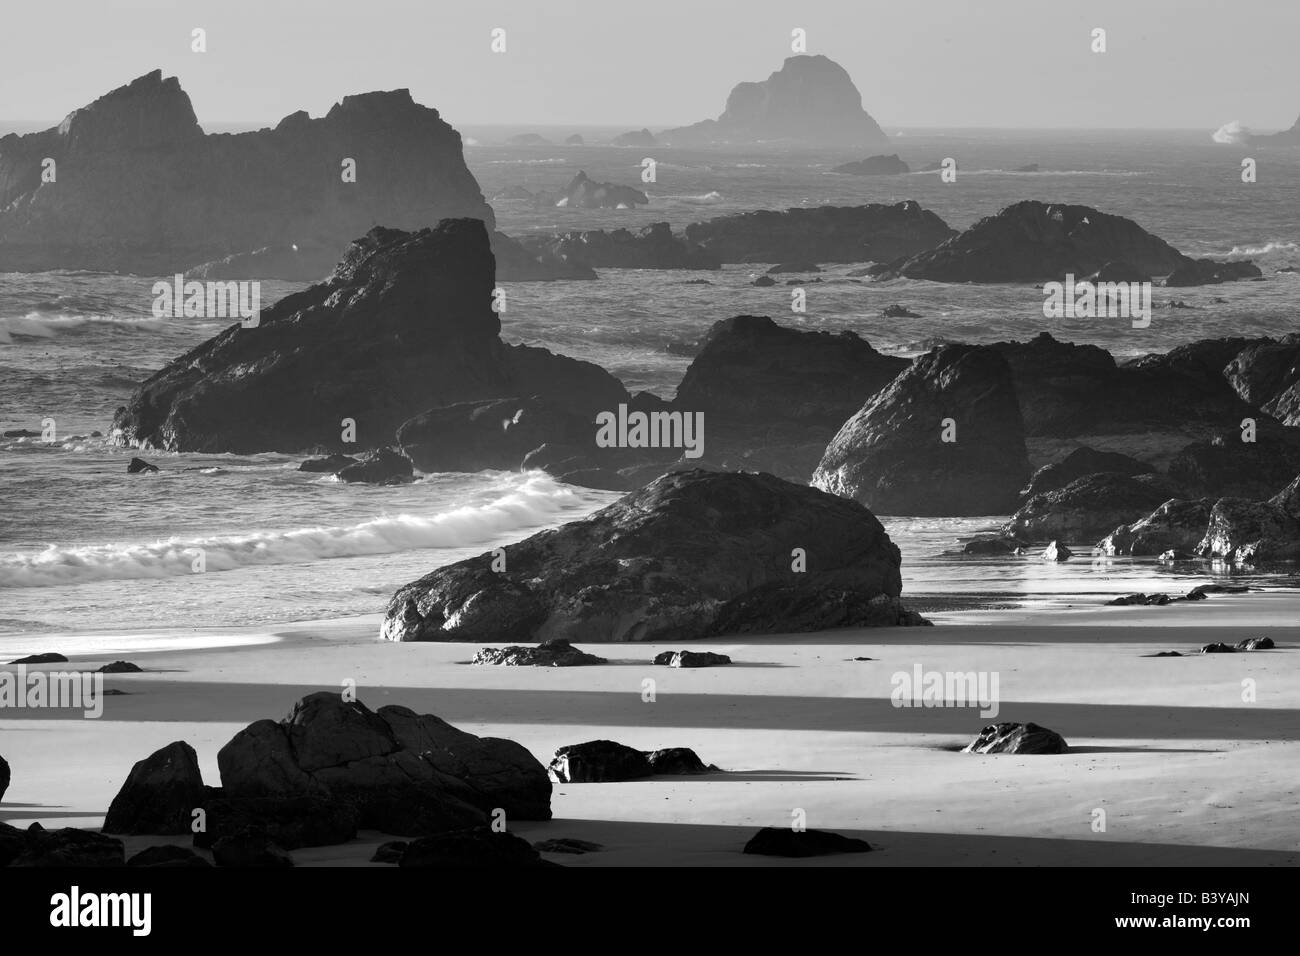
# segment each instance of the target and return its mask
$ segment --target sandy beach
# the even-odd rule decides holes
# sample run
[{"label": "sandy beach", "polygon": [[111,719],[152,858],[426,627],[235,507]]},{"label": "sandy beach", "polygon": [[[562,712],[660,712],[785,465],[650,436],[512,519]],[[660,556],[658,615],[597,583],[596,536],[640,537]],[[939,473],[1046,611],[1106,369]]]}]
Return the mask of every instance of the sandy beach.
[{"label": "sandy beach", "polygon": [[[0,721],[0,738],[14,778],[0,811],[4,823],[97,828],[133,763],[175,739],[196,748],[206,783],[218,785],[217,752],[237,731],[260,717],[280,718],[305,694],[355,681],[358,698],[372,708],[400,703],[475,733],[517,739],[545,764],[559,746],[605,737],[643,750],[684,745],[726,772],[615,783],[555,785],[552,820],[510,826],[529,841],[568,836],[604,844],[600,852],[547,857],[574,866],[685,865],[1157,865],[1297,865],[1300,845],[1294,822],[1300,752],[1300,676],[1296,664],[1300,592],[1277,590],[1165,607],[936,614],[934,628],[878,628],[691,644],[731,655],[733,665],[687,671],[648,663],[666,644],[588,645],[607,665],[570,668],[470,666],[477,645],[379,642],[377,615],[270,628],[52,634],[0,638],[0,658],[61,650],[71,661],[49,669],[89,669],[125,657],[146,672],[106,676],[105,687],[127,692],[107,699],[100,720],[69,718],[69,711],[8,709]],[[919,665],[925,670],[996,673],[1000,679],[999,721],[1033,721],[1061,733],[1071,746],[1065,755],[993,756],[959,753],[986,722],[976,707],[894,707],[890,677]],[[804,861],[745,856],[739,850],[758,827],[789,825],[799,809],[809,826],[863,837],[877,852]],[[347,845],[293,851],[296,865],[365,865],[384,835],[366,831]],[[1267,635],[1275,640],[1274,651],[1168,658],[1145,655]],[[127,836],[127,853],[185,838]],[[1246,678],[1254,680],[1255,702],[1242,701]],[[654,701],[642,699],[645,679],[654,680]],[[1096,809],[1105,810],[1105,831],[1095,829]]]}]

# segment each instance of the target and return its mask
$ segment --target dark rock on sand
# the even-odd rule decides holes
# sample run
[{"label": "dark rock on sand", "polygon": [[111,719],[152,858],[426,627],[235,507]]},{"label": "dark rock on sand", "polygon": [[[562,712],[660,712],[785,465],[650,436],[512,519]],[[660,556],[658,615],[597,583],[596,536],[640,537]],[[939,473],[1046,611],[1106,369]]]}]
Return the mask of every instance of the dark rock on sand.
[{"label": "dark rock on sand", "polygon": [[1062,754],[1068,751],[1068,744],[1059,734],[1033,723],[1018,723],[1004,722],[986,726],[979,734],[963,751],[969,753],[996,754]]},{"label": "dark rock on sand", "polygon": [[685,240],[718,257],[724,263],[773,263],[803,259],[820,263],[885,262],[927,250],[956,234],[941,218],[910,200],[891,205],[872,204],[850,207],[798,207],[780,211],[763,210],[730,215],[688,225],[684,231]]},{"label": "dark rock on sand", "polygon": [[213,865],[189,848],[170,844],[149,847],[128,858],[125,866],[132,867],[163,868],[207,868]]},{"label": "dark rock on sand", "polygon": [[336,474],[344,468],[357,463],[358,459],[344,454],[336,453],[324,457],[305,460],[299,466],[298,470],[303,472]]},{"label": "dark rock on sand", "polygon": [[1235,653],[1237,649],[1233,646],[1225,643],[1219,642],[1205,645],[1200,648],[1199,653],[1203,654],[1224,653]]},{"label": "dark rock on sand", "polygon": [[858,161],[846,163],[833,167],[831,171],[837,173],[863,176],[868,175],[895,175],[909,173],[910,169],[907,163],[901,160],[897,154],[887,155],[882,154],[869,157]]},{"label": "dark rock on sand", "polygon": [[34,823],[25,831],[0,822],[0,866],[53,868],[120,867],[125,865],[124,847],[121,840],[96,832],[72,828],[48,830]]},{"label": "dark rock on sand", "polygon": [[1076,448],[1061,460],[1044,466],[1034,473],[1027,487],[1021,491],[1021,496],[1025,498],[1062,488],[1079,478],[1095,473],[1106,472],[1131,476],[1154,473],[1156,469],[1149,464],[1120,453],[1097,451],[1086,446]]},{"label": "dark rock on sand", "polygon": [[1180,652],[1172,651],[1167,651],[1165,652],[1159,652],[1150,656],[1158,658],[1169,657],[1180,657],[1184,656]]},{"label": "dark rock on sand", "polygon": [[204,806],[205,790],[195,751],[187,742],[175,741],[134,765],[127,779],[109,806],[103,825],[103,832],[126,834],[190,834],[194,809]]},{"label": "dark rock on sand", "polygon": [[704,764],[695,752],[688,748],[666,748],[647,753],[647,759],[654,774],[663,775],[685,775],[700,774],[719,771],[716,766]]},{"label": "dark rock on sand", "polygon": [[369,862],[392,864],[399,864],[403,855],[410,845],[407,841],[390,841],[379,845],[372,856]]},{"label": "dark rock on sand", "polygon": [[292,857],[276,844],[264,833],[250,829],[237,834],[221,838],[212,845],[212,852],[216,866],[242,868],[285,868],[294,866]]},{"label": "dark rock on sand", "polygon": [[549,775],[558,783],[611,782],[643,778],[652,775],[654,771],[646,753],[609,740],[597,740],[558,748],[548,768]]},{"label": "dark rock on sand", "polygon": [[715,120],[705,120],[690,126],[662,131],[657,138],[660,143],[681,147],[704,146],[719,144],[750,144],[783,141],[805,149],[832,146],[873,148],[886,145],[887,137],[862,106],[862,98],[846,70],[823,55],[797,55],[786,58],[780,70],[771,74],[766,81],[740,83],[731,90],[724,112]]},{"label": "dark rock on sand", "polygon": [[1020,508],[1002,528],[1003,534],[1035,541],[1046,541],[1054,538],[1072,541],[1096,540],[1122,524],[1136,521],[1177,495],[1177,490],[1162,475],[1131,476],[1113,473],[1099,473],[1084,476],[1059,489],[1035,495]]},{"label": "dark rock on sand", "polygon": [[354,463],[345,466],[337,472],[337,477],[344,482],[388,485],[408,483],[413,480],[413,467],[410,460],[394,449],[385,447],[367,453]]},{"label": "dark rock on sand", "polygon": [[1275,644],[1272,638],[1266,636],[1246,639],[1239,642],[1236,646],[1237,650],[1242,651],[1249,651],[1273,649]]},{"label": "dark rock on sand", "polygon": [[548,865],[526,840],[507,832],[496,832],[486,827],[477,827],[423,837],[410,842],[398,863],[402,867],[461,868],[468,869],[530,867]]},{"label": "dark rock on sand", "polygon": [[1168,594],[1161,593],[1155,594],[1148,594],[1139,592],[1121,596],[1106,602],[1107,606],[1165,606],[1173,601]]},{"label": "dark rock on sand", "polygon": [[9,662],[11,664],[22,664],[26,665],[35,664],[58,663],[64,663],[68,662],[68,658],[58,653],[42,653],[14,660]]},{"label": "dark rock on sand", "polygon": [[122,661],[116,661],[102,666],[96,671],[100,673],[140,673],[144,672],[142,668],[132,662]]},{"label": "dark rock on sand", "polygon": [[862,853],[871,851],[872,847],[864,840],[846,837],[833,832],[817,830],[797,830],[786,828],[764,827],[746,843],[742,852],[746,854],[798,858],[847,853]]},{"label": "dark rock on sand", "polygon": [[127,474],[151,473],[155,473],[160,471],[159,467],[137,457],[133,457],[128,463],[127,470]]},{"label": "dark rock on sand", "polygon": [[728,655],[711,652],[700,652],[685,650],[679,651],[664,651],[654,657],[653,664],[680,668],[684,667],[689,668],[715,666],[730,664],[732,660]]},{"label": "dark rock on sand", "polygon": [[1149,515],[1133,523],[1120,525],[1099,543],[1098,547],[1106,553],[1138,556],[1161,555],[1172,551],[1171,557],[1181,554],[1191,554],[1203,538],[1213,505],[1212,499],[1205,498],[1193,500],[1172,499],[1163,503]]},{"label": "dark rock on sand", "polygon": [[592,180],[581,170],[568,184],[557,199],[554,205],[570,208],[631,208],[637,205],[646,205],[650,201],[643,191],[630,187],[611,183],[600,183]]},{"label": "dark rock on sand", "polygon": [[573,647],[567,640],[555,638],[533,646],[511,646],[500,648],[483,648],[477,652],[472,663],[485,665],[562,667],[607,664],[606,659],[583,652]]},{"label": "dark rock on sand", "polygon": [[[996,350],[981,346],[952,345],[940,347],[919,358],[842,426],[812,476],[813,486],[863,502],[876,513],[925,516],[984,515],[1011,511],[1029,472],[1023,423],[1009,365]],[[944,441],[949,419],[955,424],[955,441]]]},{"label": "dark rock on sand", "polygon": [[[861,505],[766,475],[693,471],[672,472],[590,516],[506,547],[506,571],[492,571],[493,555],[487,554],[443,567],[398,590],[389,603],[381,634],[388,640],[531,641],[562,637],[583,643],[630,640],[663,641],[706,636],[726,603],[768,584],[787,586],[802,594],[838,587],[868,597],[900,594],[899,553],[876,518]],[[796,547],[805,549],[807,571],[793,571]]]}]

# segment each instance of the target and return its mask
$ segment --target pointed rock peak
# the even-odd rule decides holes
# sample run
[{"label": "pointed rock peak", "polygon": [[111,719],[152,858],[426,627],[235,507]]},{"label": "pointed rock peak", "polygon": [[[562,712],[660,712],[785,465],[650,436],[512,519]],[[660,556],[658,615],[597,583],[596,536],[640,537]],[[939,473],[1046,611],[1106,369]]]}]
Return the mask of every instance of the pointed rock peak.
[{"label": "pointed rock peak", "polygon": [[204,136],[190,100],[176,77],[163,77],[161,70],[154,70],[102,96],[87,106],[69,113],[58,128],[60,134],[68,139],[71,147],[114,148],[154,148]]}]

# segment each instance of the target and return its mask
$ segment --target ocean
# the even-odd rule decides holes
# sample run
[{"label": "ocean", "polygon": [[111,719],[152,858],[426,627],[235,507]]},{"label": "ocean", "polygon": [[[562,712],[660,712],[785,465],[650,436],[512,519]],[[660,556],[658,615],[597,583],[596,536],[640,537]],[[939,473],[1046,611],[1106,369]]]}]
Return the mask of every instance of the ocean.
[{"label": "ocean", "polygon": [[[1189,255],[1253,259],[1266,273],[1262,281],[1157,291],[1151,326],[1135,330],[1126,319],[1045,320],[1041,288],[1030,284],[967,286],[898,280],[876,283],[847,276],[857,265],[830,265],[808,289],[806,313],[791,312],[789,288],[751,286],[766,265],[727,266],[719,272],[602,270],[598,281],[508,284],[502,337],[597,362],[635,389],[671,396],[690,360],[685,352],[716,320],[748,312],[806,329],[853,329],[881,350],[910,357],[943,342],[1024,339],[1046,330],[1061,339],[1098,344],[1122,359],[1217,335],[1281,335],[1300,329],[1296,305],[1300,262],[1300,150],[1257,150],[1211,142],[1210,132],[903,130],[889,146],[915,169],[951,156],[958,161],[958,181],[944,184],[935,172],[860,178],[832,173],[830,167],[861,156],[751,150],[741,153],[550,146],[493,146],[515,132],[538,132],[558,142],[574,130],[467,129],[466,159],[489,199],[508,186],[557,189],[581,169],[595,179],[636,185],[650,195],[650,206],[627,210],[540,209],[518,202],[495,202],[499,228],[509,233],[687,223],[746,210],[915,200],[959,230],[1021,199],[1084,204],[1130,217]],[[395,488],[352,486],[296,470],[299,457],[147,453],[160,474],[126,475],[130,451],[105,438],[115,411],[147,375],[229,323],[196,319],[155,319],[150,313],[152,277],[57,272],[37,274],[0,273],[0,429],[40,429],[52,418],[57,440],[0,439],[0,635],[35,634],[59,630],[261,625],[380,612],[394,588],[444,564],[591,513],[619,496],[563,485],[540,473],[438,474]],[[1025,558],[956,559],[945,554],[964,536],[993,527],[1001,516],[970,519],[884,519],[903,554],[904,594],[923,606],[974,595],[992,603],[1074,605],[1133,590],[1183,590],[1229,570],[1204,567],[1172,571],[1150,560],[1078,558],[1061,566]],[[264,282],[263,305],[301,287],[298,283]],[[881,310],[896,302],[922,315],[916,319],[882,319]],[[1239,164],[1246,155],[1258,161],[1258,182],[1242,183]],[[656,159],[656,183],[640,182],[641,160]],[[1040,172],[1012,172],[1035,162]]]}]

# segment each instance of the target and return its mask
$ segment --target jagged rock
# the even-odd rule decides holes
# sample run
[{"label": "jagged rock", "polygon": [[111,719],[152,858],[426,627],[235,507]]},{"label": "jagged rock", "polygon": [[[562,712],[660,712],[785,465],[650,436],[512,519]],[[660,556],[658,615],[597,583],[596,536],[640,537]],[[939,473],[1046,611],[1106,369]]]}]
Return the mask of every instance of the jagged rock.
[{"label": "jagged rock", "polygon": [[224,837],[212,844],[212,852],[217,867],[253,868],[285,868],[294,866],[292,857],[272,841],[266,834],[253,830],[246,830],[238,834]]},{"label": "jagged rock", "polygon": [[577,855],[599,851],[605,848],[603,844],[572,838],[557,838],[540,841],[532,846],[541,853],[557,853]]},{"label": "jagged rock", "polygon": [[1073,552],[1060,542],[1053,540],[1048,545],[1042,553],[1041,557],[1043,560],[1055,562],[1064,562],[1073,556]]},{"label": "jagged rock", "polygon": [[248,830],[262,833],[283,850],[343,844],[356,837],[358,828],[358,812],[351,804],[318,794],[292,797],[256,796],[226,796],[221,788],[209,788],[201,805],[205,813],[205,829],[193,835],[193,842],[196,847],[210,850],[219,839],[236,836]]},{"label": "jagged rock", "polygon": [[1224,262],[1203,258],[1185,260],[1165,278],[1164,285],[1168,287],[1182,287],[1206,285],[1262,277],[1262,271],[1252,261]]},{"label": "jagged rock", "polygon": [[570,208],[631,208],[635,206],[648,204],[648,197],[641,191],[634,188],[610,183],[602,183],[591,180],[584,172],[580,171],[561,193],[554,205]]},{"label": "jagged rock", "polygon": [[1068,751],[1068,744],[1059,734],[1033,723],[1020,723],[1002,722],[985,727],[970,745],[964,748],[962,752],[989,754],[1062,754]]},{"label": "jagged rock", "polygon": [[52,652],[33,655],[14,660],[9,662],[11,664],[25,664],[23,665],[54,663],[64,663],[68,662],[68,658],[61,654]]},{"label": "jagged rock", "polygon": [[410,844],[406,841],[390,841],[379,845],[371,858],[370,862],[393,864],[400,864],[401,859]]},{"label": "jagged rock", "polygon": [[679,651],[664,651],[654,657],[653,664],[680,668],[685,667],[689,668],[715,666],[730,664],[732,660],[728,655],[711,652],[697,652],[686,650]]},{"label": "jagged rock", "polygon": [[1300,425],[1300,334],[1291,334],[1280,340],[1265,340],[1248,344],[1223,368],[1222,373],[1243,399],[1287,426]]},{"label": "jagged rock", "polygon": [[1097,545],[1106,554],[1143,556],[1160,554],[1163,559],[1166,553],[1174,560],[1181,554],[1191,553],[1203,538],[1213,505],[1212,499],[1203,498],[1194,500],[1172,499],[1163,503],[1149,515],[1136,522],[1119,526]]},{"label": "jagged rock", "polygon": [[847,853],[860,853],[872,851],[872,847],[864,840],[846,837],[840,834],[813,829],[797,830],[786,828],[764,827],[746,843],[742,852],[746,854],[798,858]]},{"label": "jagged rock", "polygon": [[1213,505],[1205,535],[1194,551],[1200,557],[1223,558],[1240,564],[1266,560],[1292,560],[1300,558],[1300,476],[1267,501],[1251,501],[1235,498],[1221,498]]},{"label": "jagged rock", "polygon": [[100,673],[142,673],[143,669],[133,663],[125,661],[114,661],[114,662],[104,665],[96,670]]},{"label": "jagged rock", "polygon": [[399,861],[400,867],[470,868],[533,867],[547,865],[538,852],[526,840],[507,832],[495,832],[486,826],[428,836],[411,841]]},{"label": "jagged rock", "polygon": [[344,450],[339,421],[353,419],[361,447],[379,447],[391,441],[399,424],[430,408],[462,401],[540,394],[584,414],[627,394],[604,370],[534,348],[504,345],[499,338],[500,319],[492,309],[493,261],[482,221],[446,220],[433,229],[409,233],[378,227],[353,244],[328,281],[286,297],[264,311],[256,329],[235,325],[170,363],[147,380],[115,416],[116,441],[188,451],[247,453],[307,449]]},{"label": "jagged rock", "polygon": [[715,270],[722,266],[717,256],[682,238],[674,236],[668,222],[658,222],[645,227],[635,233],[627,229],[574,231],[552,236],[530,236],[521,240],[521,244],[531,254],[602,268]]},{"label": "jagged rock", "polygon": [[597,740],[558,748],[548,768],[548,773],[556,783],[611,782],[636,779],[651,776],[654,772],[647,753],[607,740]]},{"label": "jagged rock", "polygon": [[152,473],[156,473],[160,471],[159,467],[137,457],[132,457],[128,464],[127,469],[127,474]]},{"label": "jagged rock", "polygon": [[1274,648],[1275,644],[1272,638],[1265,636],[1245,639],[1241,641],[1236,645],[1236,649],[1240,651],[1250,651],[1270,649]]},{"label": "jagged rock", "polygon": [[210,868],[212,864],[189,848],[173,845],[150,846],[127,859],[126,866],[131,867],[164,868]]},{"label": "jagged rock", "polygon": [[644,128],[638,131],[631,131],[617,136],[611,141],[611,145],[618,147],[652,147],[658,144],[654,136],[648,129]]},{"label": "jagged rock", "polygon": [[1205,645],[1200,648],[1199,653],[1203,654],[1222,653],[1235,653],[1237,649],[1233,646],[1225,643],[1219,642]]},{"label": "jagged rock", "polygon": [[[832,439],[811,480],[815,487],[863,502],[876,513],[920,516],[983,515],[1005,513],[1012,510],[1029,471],[1021,414],[1008,363],[994,350],[981,346],[950,345],[938,348],[919,358],[863,406]],[[949,419],[955,423],[955,440],[944,441]]]},{"label": "jagged rock", "polygon": [[882,278],[903,277],[943,282],[1006,282],[1048,280],[1064,282],[1068,273],[1081,278],[1118,259],[1147,274],[1167,275],[1189,260],[1166,242],[1149,233],[1133,221],[1085,206],[1027,200],[1008,206],[994,216],[983,218],[965,231],[930,250],[920,252],[880,274]]},{"label": "jagged rock", "polygon": [[1126,455],[1113,452],[1104,452],[1081,446],[1070,452],[1064,459],[1044,466],[1034,473],[1027,487],[1020,492],[1022,498],[1062,488],[1079,478],[1095,473],[1106,472],[1132,476],[1157,472],[1153,466]]},{"label": "jagged rock", "polygon": [[[693,470],[670,473],[590,516],[505,547],[506,571],[493,571],[491,553],[448,565],[398,590],[389,603],[381,633],[388,640],[543,641],[560,636],[583,643],[630,640],[659,641],[706,636],[725,603],[769,583],[788,586],[803,594],[839,587],[867,598],[880,594],[897,597],[901,588],[898,552],[877,519],[861,505],[764,475]],[[790,571],[794,547],[806,548],[807,571]]]},{"label": "jagged rock", "polygon": [[820,206],[779,211],[764,210],[730,215],[688,225],[684,231],[685,239],[726,263],[773,263],[804,259],[819,263],[886,262],[926,250],[957,234],[941,218],[910,200],[891,205],[869,204],[851,207]]},{"label": "jagged rock", "polygon": [[413,467],[411,461],[399,452],[390,448],[381,448],[367,453],[354,463],[345,466],[337,472],[337,477],[344,482],[389,485],[408,483],[413,480]]},{"label": "jagged rock", "polygon": [[781,69],[762,82],[742,82],[732,89],[720,118],[659,133],[658,142],[674,146],[700,146],[726,143],[747,144],[786,141],[807,149],[828,146],[877,147],[888,143],[884,133],[862,107],[862,97],[845,70],[824,55],[787,57]]},{"label": "jagged rock", "polygon": [[684,775],[701,774],[719,771],[716,766],[706,765],[693,750],[686,748],[667,748],[648,752],[646,758],[654,774],[667,775]]},{"label": "jagged rock", "polygon": [[187,834],[191,832],[193,809],[203,806],[205,793],[196,753],[188,743],[176,741],[157,751],[134,765],[127,779],[110,805],[103,824],[103,831],[107,833],[136,834]]},{"label": "jagged rock", "polygon": [[837,173],[856,175],[895,175],[909,173],[910,169],[907,163],[901,160],[897,154],[887,155],[875,155],[859,161],[842,164],[834,167],[831,171]]},{"label": "jagged rock", "polygon": [[336,474],[346,467],[358,463],[358,459],[344,454],[336,453],[323,457],[305,460],[299,466],[298,470],[303,472]]},{"label": "jagged rock", "polygon": [[[76,269],[169,276],[201,263],[268,247],[323,250],[317,260],[325,273],[352,240],[377,222],[407,230],[435,225],[442,218],[469,217],[493,224],[493,214],[463,159],[461,137],[432,110],[414,103],[407,89],[347,96],[319,120],[297,111],[272,128],[246,133],[205,135],[179,82],[154,71],[70,114],[59,126],[29,135],[0,137],[0,262],[17,271]],[[61,174],[57,189],[41,183],[43,158],[56,159]],[[339,163],[344,156],[356,160],[356,182],[342,183]],[[304,266],[292,261],[292,275],[262,274],[246,278],[303,278]],[[260,271],[277,263],[272,259],[254,265]]]},{"label": "jagged rock", "polygon": [[35,823],[25,831],[0,823],[0,866],[55,868],[116,867],[125,866],[124,846],[121,840],[96,832],[72,828],[47,830]]},{"label": "jagged rock", "polygon": [[1161,475],[1130,476],[1112,473],[1099,473],[1084,476],[1059,489],[1035,495],[1016,511],[1002,529],[1002,534],[1034,541],[1057,539],[1072,541],[1095,540],[1120,525],[1137,520],[1176,496],[1177,490]]},{"label": "jagged rock", "polygon": [[483,648],[477,652],[472,663],[488,665],[565,667],[604,664],[609,663],[606,659],[583,652],[573,647],[567,640],[555,638],[533,646],[510,646],[502,648]]}]

